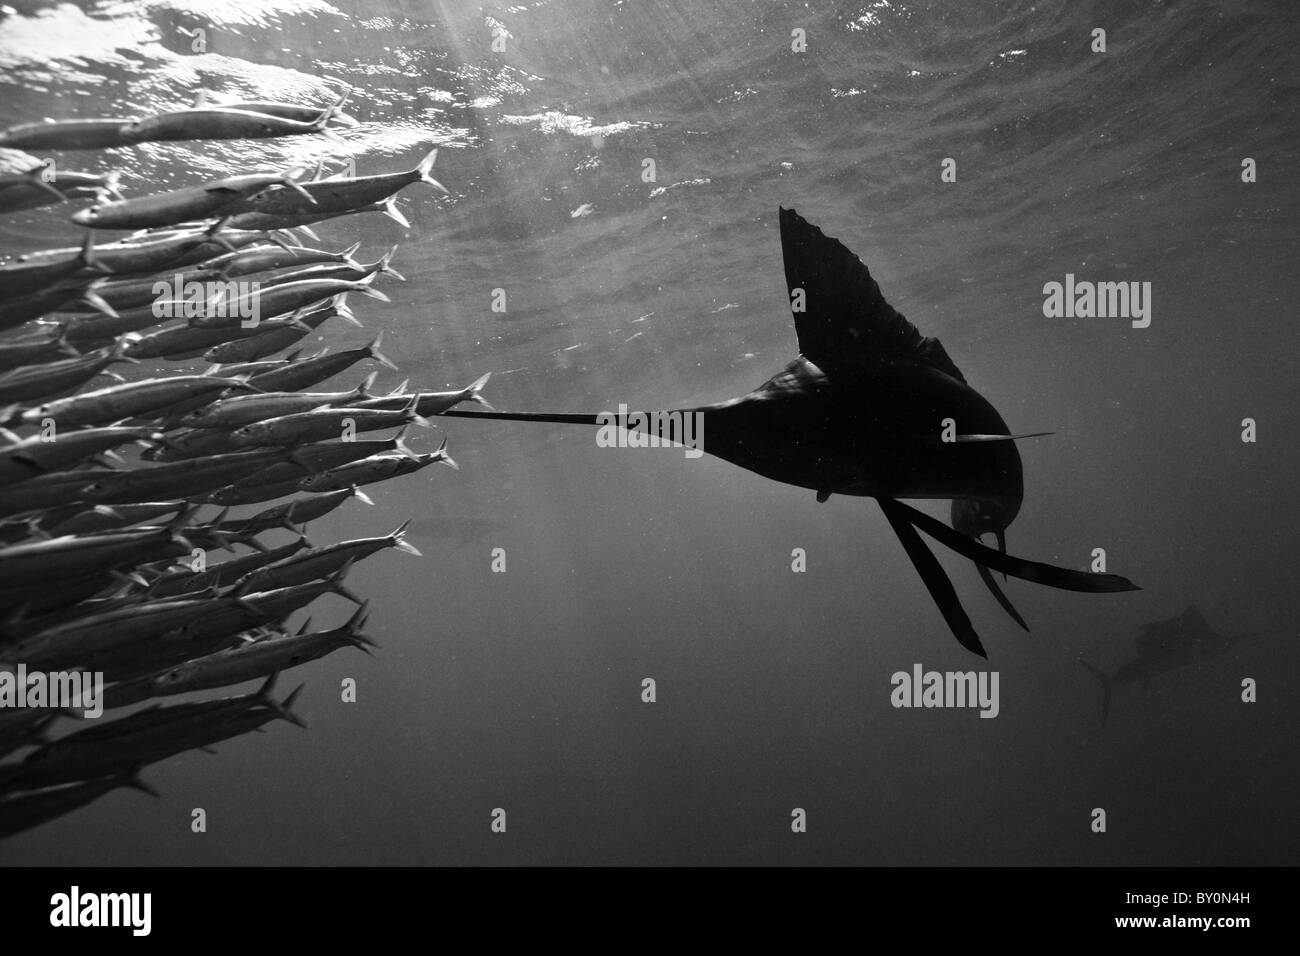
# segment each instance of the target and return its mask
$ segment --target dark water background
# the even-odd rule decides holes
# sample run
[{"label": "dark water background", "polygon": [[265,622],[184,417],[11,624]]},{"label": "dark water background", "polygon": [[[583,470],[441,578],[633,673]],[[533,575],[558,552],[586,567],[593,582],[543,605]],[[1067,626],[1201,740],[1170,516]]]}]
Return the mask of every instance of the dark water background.
[{"label": "dark water background", "polygon": [[[541,3],[303,2],[21,4],[0,18],[0,121],[123,114],[186,104],[198,84],[223,93],[316,101],[351,83],[360,126],[339,143],[313,137],[257,143],[163,144],[61,157],[65,168],[121,169],[133,195],[249,168],[355,155],[360,173],[410,168],[433,142],[451,199],[411,186],[400,201],[413,228],[365,215],[319,226],[322,246],[339,249],[360,237],[367,259],[400,242],[392,305],[353,303],[402,368],[379,385],[460,386],[491,370],[487,396],[499,409],[568,412],[723,400],[757,386],[796,352],[781,270],[775,210],[790,205],[864,257],[893,303],[946,350],[1016,431],[1055,430],[1055,437],[1024,443],[1026,502],[1008,537],[1014,554],[1084,569],[1095,546],[1145,590],[1103,597],[1008,585],[1034,633],[1020,633],[984,592],[969,562],[941,554],[1001,676],[1001,715],[891,709],[889,677],[895,670],[985,667],[956,645],[875,504],[776,485],[711,457],[687,462],[678,450],[600,450],[584,428],[445,420],[439,424],[463,470],[431,469],[372,489],[378,508],[353,502],[309,530],[316,543],[385,532],[410,516],[424,560],[386,551],[355,569],[348,583],[373,601],[374,660],[348,650],[299,670],[309,733],[286,725],[145,770],[163,800],[128,791],[0,845],[10,863],[763,863],[1221,864],[1296,863],[1297,589],[1296,237],[1300,43],[1295,5],[1283,2],[888,2],[854,4],[545,1]],[[1177,614],[1192,601],[1220,632],[1251,636],[1232,656],[1117,692],[1109,726],[1098,729],[1099,687],[1075,661],[1080,655],[1111,670],[1131,657],[1138,624]],[[1152,282],[1153,324],[1139,331],[1121,319],[1044,319],[1041,286],[1065,277]],[[64,207],[5,219],[3,252],[76,241]],[[331,596],[311,608],[317,625],[343,621],[348,604]],[[368,333],[340,326],[323,337],[335,346],[360,344]],[[208,30],[208,53],[194,54],[178,26]],[[340,679],[359,680],[359,703],[339,703]],[[1260,703],[1238,701],[1245,676],[1260,680]],[[791,807],[808,810],[808,834],[790,834]],[[1109,833],[1089,832],[1091,808],[1108,809]],[[790,573],[791,548],[807,549],[809,573]],[[489,49],[494,22],[510,33],[505,54]],[[508,834],[488,832],[494,807],[508,810]],[[939,182],[940,160],[957,158],[958,183]],[[207,809],[208,833],[190,833],[191,808]],[[508,573],[489,573],[493,547],[507,549]],[[1240,442],[1242,418],[1258,420],[1259,443]],[[1092,28],[1107,29],[1108,53],[1089,52]],[[790,53],[792,28],[807,30],[808,53]],[[1260,166],[1256,185],[1239,181],[1245,156]],[[657,679],[658,703],[640,703],[645,676]],[[507,290],[508,313],[489,311],[496,287]],[[641,182],[642,158],[656,160],[658,182]]]}]

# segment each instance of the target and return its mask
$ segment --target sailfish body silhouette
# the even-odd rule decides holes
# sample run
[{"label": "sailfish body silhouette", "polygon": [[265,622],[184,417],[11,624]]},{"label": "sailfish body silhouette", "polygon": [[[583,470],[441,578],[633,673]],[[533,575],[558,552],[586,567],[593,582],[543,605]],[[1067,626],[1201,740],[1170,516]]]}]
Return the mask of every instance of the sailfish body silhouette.
[{"label": "sailfish body silhouette", "polygon": [[[674,412],[703,415],[703,451],[771,479],[816,491],[819,502],[834,494],[875,497],[960,643],[983,657],[986,653],[943,570],[915,529],[919,529],[977,563],[986,584],[1018,623],[1025,625],[987,572],[989,568],[1054,587],[1083,591],[1132,591],[1136,586],[1114,574],[1085,574],[1006,556],[1003,532],[1018,514],[1023,494],[1022,466],[1014,439],[1034,436],[1012,436],[998,411],[968,384],[937,339],[925,337],[886,301],[864,262],[792,210],[779,210],[784,264],[800,352],[784,369],[750,394],[727,401]],[[448,417],[602,424],[598,415],[449,411]],[[900,502],[898,498],[953,499],[952,528]],[[977,542],[986,531],[998,536],[1001,552]]]},{"label": "sailfish body silhouette", "polygon": [[1237,646],[1240,638],[1220,634],[1211,629],[1199,608],[1193,603],[1181,614],[1172,618],[1140,625],[1141,633],[1135,640],[1137,656],[1120,667],[1110,675],[1080,658],[1080,663],[1099,680],[1103,688],[1101,725],[1105,726],[1110,708],[1114,686],[1138,682],[1145,691],[1156,677],[1181,668],[1201,663],[1225,654]]}]

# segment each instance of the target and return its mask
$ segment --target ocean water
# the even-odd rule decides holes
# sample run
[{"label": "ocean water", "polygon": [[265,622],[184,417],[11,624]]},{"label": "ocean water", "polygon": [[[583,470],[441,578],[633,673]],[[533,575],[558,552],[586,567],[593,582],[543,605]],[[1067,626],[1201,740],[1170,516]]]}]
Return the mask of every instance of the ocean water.
[{"label": "ocean water", "polygon": [[[64,168],[122,169],[132,195],[252,169],[355,159],[359,174],[410,168],[433,145],[450,198],[413,185],[399,199],[412,228],[369,214],[316,227],[328,249],[362,240],[366,260],[394,245],[406,283],[382,283],[393,303],[354,302],[366,330],[325,328],[329,345],[359,345],[378,329],[401,374],[383,371],[379,387],[456,388],[492,371],[485,394],[499,410],[560,412],[685,406],[747,393],[797,352],[781,266],[777,206],[793,207],[864,259],[893,305],[944,348],[1016,432],[1055,432],[1022,444],[1026,501],[1007,538],[1012,554],[1086,571],[1096,547],[1142,591],[1098,596],[1007,584],[1033,632],[1020,632],[983,589],[970,562],[937,549],[990,655],[986,664],[958,647],[875,503],[778,485],[720,460],[669,449],[599,449],[587,428],[445,419],[410,443],[431,451],[444,435],[462,470],[433,469],[370,489],[376,508],[353,502],[308,530],[313,543],[384,533],[408,519],[423,559],[385,551],[353,570],[348,585],[370,599],[374,660],[346,650],[284,676],[311,730],[285,725],[145,769],[161,800],[128,790],[0,844],[0,861],[16,864],[1295,864],[1297,689],[1296,331],[1300,22],[1287,2],[665,2],[137,2],[11,4],[0,13],[0,122],[120,115],[187,104],[195,90],[322,103],[348,84],[360,126],[339,138],[151,145],[64,157]],[[1239,645],[1230,655],[1116,691],[1108,725],[1099,728],[1100,688],[1076,659],[1113,670],[1131,657],[1140,624],[1177,615],[1191,602]],[[935,670],[997,670],[1001,713],[892,708],[890,675],[918,663]],[[1043,285],[1077,278],[1151,282],[1152,320],[1044,317]],[[0,221],[0,253],[77,241],[62,206]],[[315,624],[342,623],[350,605],[331,595],[310,608]],[[1259,681],[1258,703],[1240,701],[1242,679]],[[348,388],[366,374],[360,366],[324,387]],[[791,809],[807,810],[807,833],[791,833]],[[793,548],[806,549],[808,572],[791,573]],[[359,682],[356,703],[339,700],[344,678]],[[493,809],[507,811],[507,833],[490,831]],[[208,832],[191,833],[191,810],[202,807]],[[1105,835],[1089,828],[1096,807],[1109,815]],[[1242,183],[1242,159],[1256,161],[1258,181]],[[1091,51],[1093,29],[1106,29],[1107,52]],[[656,680],[657,702],[642,702],[642,679]],[[1241,441],[1244,418],[1256,420],[1258,441]]]}]

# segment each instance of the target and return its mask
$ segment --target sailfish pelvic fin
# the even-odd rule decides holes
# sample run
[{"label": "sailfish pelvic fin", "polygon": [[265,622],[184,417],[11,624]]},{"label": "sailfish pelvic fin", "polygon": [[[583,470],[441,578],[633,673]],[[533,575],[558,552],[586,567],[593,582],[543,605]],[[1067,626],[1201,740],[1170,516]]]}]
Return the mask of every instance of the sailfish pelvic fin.
[{"label": "sailfish pelvic fin", "polygon": [[983,566],[1040,584],[1065,590],[1099,593],[1140,590],[1138,586],[1120,575],[1073,571],[1006,555],[985,546],[948,527],[925,513],[892,499],[879,499],[886,511],[893,510],[897,515],[955,551]]},{"label": "sailfish pelvic fin", "polygon": [[984,658],[988,658],[981,642],[961,604],[951,583],[939,562],[909,522],[904,514],[889,506],[898,504],[887,498],[877,498],[885,515],[954,635],[962,646]]},{"label": "sailfish pelvic fin", "polygon": [[1007,614],[1023,629],[1027,632],[1030,630],[1027,624],[992,576],[988,568],[983,565],[977,564],[977,570],[981,579],[987,588]]}]

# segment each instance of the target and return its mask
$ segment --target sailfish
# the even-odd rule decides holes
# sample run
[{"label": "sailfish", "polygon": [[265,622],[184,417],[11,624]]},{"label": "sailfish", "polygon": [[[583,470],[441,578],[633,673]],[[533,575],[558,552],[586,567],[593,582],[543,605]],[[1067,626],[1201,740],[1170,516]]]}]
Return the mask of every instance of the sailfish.
[{"label": "sailfish", "polygon": [[1101,682],[1103,693],[1101,724],[1104,728],[1109,713],[1114,686],[1138,682],[1145,691],[1156,677],[1174,670],[1222,656],[1237,646],[1240,637],[1220,634],[1211,629],[1199,608],[1192,603],[1181,614],[1172,618],[1140,625],[1140,634],[1135,640],[1137,656],[1121,666],[1112,674],[1108,674],[1084,660],[1078,661]]},{"label": "sailfish", "polygon": [[[1014,435],[991,403],[972,388],[936,338],[927,337],[888,303],[866,265],[853,252],[790,209],[778,210],[785,274],[800,353],[783,369],[750,394],[719,403],[665,412],[628,415],[627,423],[696,414],[703,426],[702,450],[770,479],[815,491],[819,503],[834,494],[875,498],[960,645],[983,657],[988,657],[942,566],[917,532],[921,531],[974,562],[996,599],[1021,626],[1029,629],[990,575],[990,570],[1061,589],[1088,592],[1138,590],[1128,579],[1114,574],[1077,572],[1006,555],[1005,531],[1019,512],[1023,494],[1022,464],[1015,441],[1048,433]],[[603,426],[610,415],[447,411],[449,417]],[[898,499],[952,499],[951,528]],[[981,544],[983,534],[995,535],[999,551]]]}]

